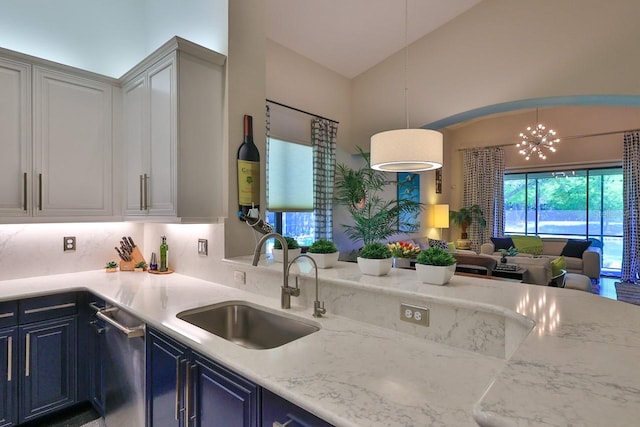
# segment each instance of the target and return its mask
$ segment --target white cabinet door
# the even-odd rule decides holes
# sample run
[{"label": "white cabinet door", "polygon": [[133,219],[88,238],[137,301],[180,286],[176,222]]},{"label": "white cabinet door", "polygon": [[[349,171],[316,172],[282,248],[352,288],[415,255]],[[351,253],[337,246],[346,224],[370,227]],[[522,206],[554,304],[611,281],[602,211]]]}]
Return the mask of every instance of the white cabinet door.
[{"label": "white cabinet door", "polygon": [[31,113],[31,86],[31,68],[29,64],[10,60],[0,59],[0,142],[1,146],[0,163],[0,216],[20,217],[30,215],[31,207],[29,200],[30,193],[29,188],[32,178],[31,171]]},{"label": "white cabinet door", "polygon": [[55,217],[66,216],[112,216],[112,87],[108,84],[38,67],[34,67],[34,173],[36,177],[34,215],[39,216]]},{"label": "white cabinet door", "polygon": [[144,126],[148,121],[147,97],[148,89],[146,76],[141,76],[131,81],[123,87],[123,135],[125,143],[126,183],[126,196],[125,207],[126,215],[146,215],[147,211],[145,205],[145,179],[148,173],[147,166],[148,160],[148,126]]},{"label": "white cabinet door", "polygon": [[176,57],[175,52],[151,68],[148,73],[149,91],[149,120],[150,128],[147,198],[149,214],[159,216],[177,216],[177,201],[176,197],[177,177],[177,95],[176,87],[177,81]]}]

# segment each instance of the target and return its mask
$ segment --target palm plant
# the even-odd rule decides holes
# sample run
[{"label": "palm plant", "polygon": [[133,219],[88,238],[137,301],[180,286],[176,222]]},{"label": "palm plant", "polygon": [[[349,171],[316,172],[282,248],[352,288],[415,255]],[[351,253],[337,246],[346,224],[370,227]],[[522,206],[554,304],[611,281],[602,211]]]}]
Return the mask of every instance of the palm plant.
[{"label": "palm plant", "polygon": [[424,208],[422,203],[407,199],[398,199],[384,200],[379,194],[389,184],[403,185],[394,180],[388,180],[386,173],[371,169],[369,154],[365,153],[361,148],[357,147],[359,153],[366,163],[366,166],[359,169],[355,169],[339,163],[336,167],[335,194],[334,199],[337,203],[345,206],[353,219],[353,225],[347,224],[342,224],[346,235],[354,242],[361,241],[366,244],[387,239],[396,233],[400,227],[410,232],[415,231],[420,227],[416,224],[402,219],[418,213]]},{"label": "palm plant", "polygon": [[479,205],[473,205],[470,207],[464,207],[457,211],[450,211],[450,221],[459,226],[461,230],[461,239],[468,239],[467,229],[475,220],[483,229],[486,225],[486,221],[484,217],[483,212]]}]

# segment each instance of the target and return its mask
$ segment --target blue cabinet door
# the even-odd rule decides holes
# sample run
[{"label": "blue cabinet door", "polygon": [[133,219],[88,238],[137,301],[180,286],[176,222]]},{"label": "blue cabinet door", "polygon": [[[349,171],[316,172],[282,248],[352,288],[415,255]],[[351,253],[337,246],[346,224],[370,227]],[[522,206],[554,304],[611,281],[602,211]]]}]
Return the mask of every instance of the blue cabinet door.
[{"label": "blue cabinet door", "polygon": [[186,426],[184,405],[187,361],[189,354],[188,348],[148,327],[146,343],[147,362],[146,367],[146,391],[147,413],[147,425],[151,427],[181,427]]},{"label": "blue cabinet door", "polygon": [[229,427],[257,427],[259,423],[259,408],[260,390],[257,385],[241,377],[229,370],[193,352],[190,367],[191,388],[190,392],[193,397],[190,403],[189,413],[195,420],[195,426],[208,427],[224,426]]},{"label": "blue cabinet door", "polygon": [[18,372],[18,353],[17,349],[18,341],[18,333],[17,328],[9,328],[0,331],[0,426],[3,427],[17,424]]},{"label": "blue cabinet door", "polygon": [[24,422],[73,404],[76,400],[76,394],[77,320],[75,316],[52,321],[39,322],[19,327],[21,368],[20,379],[20,422]]},{"label": "blue cabinet door", "polygon": [[326,422],[301,408],[273,393],[266,389],[262,389],[262,426],[283,425],[290,427],[332,427],[332,425]]}]

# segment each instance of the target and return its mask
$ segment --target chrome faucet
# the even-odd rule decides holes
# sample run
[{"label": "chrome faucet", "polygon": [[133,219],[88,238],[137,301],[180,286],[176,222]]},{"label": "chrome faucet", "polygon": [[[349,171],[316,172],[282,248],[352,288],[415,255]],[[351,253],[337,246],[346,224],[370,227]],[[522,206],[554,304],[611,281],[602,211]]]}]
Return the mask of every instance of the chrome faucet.
[{"label": "chrome faucet", "polygon": [[261,237],[255,249],[252,263],[253,267],[258,265],[261,250],[267,239],[274,238],[281,243],[283,252],[283,284],[281,288],[281,309],[290,309],[291,305],[290,300],[291,296],[298,297],[300,294],[300,290],[296,285],[296,288],[292,288],[288,286],[288,248],[286,240],[281,234],[275,233],[268,233]]},{"label": "chrome faucet", "polygon": [[[295,257],[289,264],[286,271],[286,275],[288,276],[291,265],[294,264],[297,259],[302,258],[308,258],[312,262],[315,272],[315,292],[314,309],[313,316],[316,317],[323,317],[321,316],[327,312],[324,306],[324,302],[319,302],[319,293],[318,270],[316,262],[313,258],[306,254],[302,254]],[[298,284],[298,276],[296,276],[296,289],[299,289]]]}]

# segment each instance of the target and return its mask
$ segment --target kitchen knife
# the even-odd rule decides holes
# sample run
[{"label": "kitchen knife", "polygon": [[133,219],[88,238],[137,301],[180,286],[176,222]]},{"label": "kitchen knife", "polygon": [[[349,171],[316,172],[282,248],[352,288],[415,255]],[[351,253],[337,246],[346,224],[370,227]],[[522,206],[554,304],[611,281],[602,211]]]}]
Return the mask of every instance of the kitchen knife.
[{"label": "kitchen knife", "polygon": [[136,246],[134,242],[130,236],[127,237],[129,243],[133,249]]},{"label": "kitchen knife", "polygon": [[121,240],[120,242],[121,244],[121,249],[122,249],[124,253],[130,253],[131,251],[129,249],[128,244]]},{"label": "kitchen knife", "polygon": [[120,248],[114,247],[118,254],[120,258],[124,261],[126,261],[125,257],[124,256],[120,250],[118,249]]},{"label": "kitchen knife", "polygon": [[123,243],[124,241],[124,246],[127,248],[129,253],[133,252],[132,251],[132,247],[129,247],[129,243],[128,242],[127,237],[123,236],[122,239]]}]

